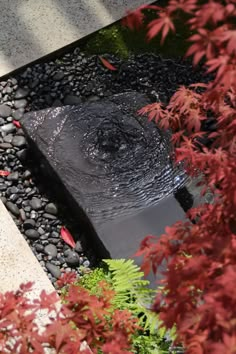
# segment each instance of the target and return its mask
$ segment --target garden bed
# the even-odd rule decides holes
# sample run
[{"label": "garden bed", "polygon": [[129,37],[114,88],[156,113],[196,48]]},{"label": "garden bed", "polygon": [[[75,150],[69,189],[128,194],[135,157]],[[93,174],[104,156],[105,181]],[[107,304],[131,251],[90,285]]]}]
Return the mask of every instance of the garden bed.
[{"label": "garden bed", "polygon": [[[102,54],[109,61],[118,69],[114,71],[107,70],[103,65],[98,55],[89,54],[89,48],[93,42],[93,37],[89,37],[86,42],[80,43],[85,52],[81,51],[80,47],[70,48],[58,57],[47,58],[26,68],[10,77],[6,78],[0,82],[0,155],[1,170],[10,171],[10,176],[0,176],[0,188],[1,198],[11,214],[17,225],[31,247],[38,260],[54,284],[62,272],[68,272],[72,269],[79,273],[81,268],[97,264],[97,257],[91,246],[86,242],[87,236],[79,220],[74,218],[73,214],[66,204],[58,201],[60,196],[51,193],[50,181],[43,179],[40,173],[40,167],[32,154],[28,150],[26,138],[19,124],[23,115],[27,112],[66,105],[76,105],[85,102],[93,102],[117,94],[132,90],[145,94],[154,102],[157,98],[166,103],[178,86],[200,81],[202,74],[200,70],[194,70],[189,61],[183,61],[181,57],[170,59],[150,53],[142,54],[132,54],[133,48],[129,52],[127,58],[112,54]],[[74,252],[60,239],[60,230],[62,225],[66,225],[77,242]],[[192,202],[188,192],[183,190],[181,197],[181,206],[190,206]],[[116,31],[119,35],[125,35],[117,30],[118,23],[104,32]],[[93,36],[98,42],[99,33]]]}]

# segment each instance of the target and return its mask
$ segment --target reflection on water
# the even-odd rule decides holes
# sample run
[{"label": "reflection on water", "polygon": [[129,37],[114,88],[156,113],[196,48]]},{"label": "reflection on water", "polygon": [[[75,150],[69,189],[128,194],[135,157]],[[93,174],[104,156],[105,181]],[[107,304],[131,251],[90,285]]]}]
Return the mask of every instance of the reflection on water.
[{"label": "reflection on water", "polygon": [[54,125],[51,136],[48,142],[47,152],[63,179],[65,184],[93,220],[99,224],[117,217],[128,216],[148,206],[155,205],[158,201],[171,193],[179,186],[185,183],[186,176],[180,166],[173,166],[171,158],[170,134],[162,131],[153,123],[149,123],[146,118],[140,117],[133,113],[149,102],[144,95],[133,92],[114,96],[109,99],[73,107],[59,107],[55,114],[49,113],[53,117],[47,126],[40,125],[40,135],[44,137],[44,129],[48,130],[50,124]]}]

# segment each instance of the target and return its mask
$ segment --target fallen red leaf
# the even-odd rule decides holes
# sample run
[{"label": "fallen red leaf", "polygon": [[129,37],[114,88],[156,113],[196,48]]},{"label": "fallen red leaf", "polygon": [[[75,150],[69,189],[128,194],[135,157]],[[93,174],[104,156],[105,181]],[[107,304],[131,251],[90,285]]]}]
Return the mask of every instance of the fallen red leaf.
[{"label": "fallen red leaf", "polygon": [[110,70],[115,71],[118,69],[115,67],[105,59],[103,57],[99,56],[100,59],[103,64],[106,68]]},{"label": "fallen red leaf", "polygon": [[9,171],[1,170],[0,171],[0,176],[7,176],[11,173]]},{"label": "fallen red leaf", "polygon": [[72,235],[71,234],[67,228],[63,227],[62,226],[60,233],[61,233],[61,237],[67,244],[73,248],[75,248],[76,245]]},{"label": "fallen red leaf", "polygon": [[18,128],[21,128],[21,125],[19,121],[15,120],[13,120],[13,124]]}]

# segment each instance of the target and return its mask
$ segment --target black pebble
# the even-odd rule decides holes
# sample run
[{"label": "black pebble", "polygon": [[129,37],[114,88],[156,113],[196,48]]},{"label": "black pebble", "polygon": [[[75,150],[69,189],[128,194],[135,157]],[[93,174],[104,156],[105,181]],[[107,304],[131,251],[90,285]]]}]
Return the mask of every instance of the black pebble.
[{"label": "black pebble", "polygon": [[40,236],[40,234],[38,233],[39,232],[33,229],[29,229],[25,231],[25,235],[30,239],[33,240],[37,240]]}]

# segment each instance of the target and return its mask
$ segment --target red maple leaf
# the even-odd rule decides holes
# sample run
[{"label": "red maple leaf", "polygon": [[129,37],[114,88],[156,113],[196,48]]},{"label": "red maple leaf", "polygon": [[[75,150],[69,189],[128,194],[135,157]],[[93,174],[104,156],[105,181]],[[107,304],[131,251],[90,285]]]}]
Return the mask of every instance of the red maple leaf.
[{"label": "red maple leaf", "polygon": [[12,121],[12,122],[17,128],[21,128],[21,125],[19,121],[15,120]]},{"label": "red maple leaf", "polygon": [[177,10],[181,10],[187,13],[193,13],[197,6],[197,0],[170,0],[168,4],[168,9],[169,13],[176,12]]},{"label": "red maple leaf", "polygon": [[147,35],[148,40],[150,40],[154,37],[161,32],[162,33],[161,38],[161,43],[162,45],[166,37],[170,30],[173,32],[175,32],[175,27],[171,17],[168,11],[163,11],[158,14],[159,18],[152,21],[148,24],[148,30],[149,28]]},{"label": "red maple leaf", "polygon": [[62,227],[60,232],[61,236],[61,237],[67,244],[73,248],[75,248],[76,244],[73,238],[73,237],[69,231],[66,227]]},{"label": "red maple leaf", "polygon": [[73,284],[75,281],[77,277],[76,273],[74,272],[69,272],[71,273],[66,273],[62,274],[62,276],[57,280],[57,284],[59,288],[63,288],[64,286],[68,286],[69,284]]},{"label": "red maple leaf", "polygon": [[141,28],[143,24],[143,21],[145,17],[143,13],[143,11],[146,7],[146,5],[143,5],[133,11],[127,11],[127,16],[122,19],[122,24],[132,30],[137,30]]},{"label": "red maple leaf", "polygon": [[108,69],[112,71],[116,71],[118,69],[112,65],[109,61],[104,58],[100,56],[99,57],[104,66]]},{"label": "red maple leaf", "polygon": [[[226,45],[227,52],[231,55],[235,54],[236,52],[236,29],[232,30],[228,29],[229,30],[224,31],[224,34],[223,32],[220,38],[220,41]],[[224,43],[225,42],[227,43]]]},{"label": "red maple leaf", "polygon": [[2,177],[7,176],[11,173],[9,171],[1,170],[0,171],[0,176],[4,176]]}]

